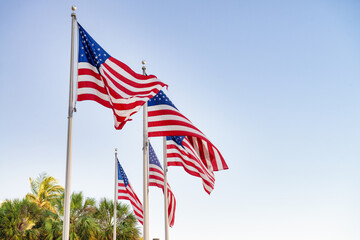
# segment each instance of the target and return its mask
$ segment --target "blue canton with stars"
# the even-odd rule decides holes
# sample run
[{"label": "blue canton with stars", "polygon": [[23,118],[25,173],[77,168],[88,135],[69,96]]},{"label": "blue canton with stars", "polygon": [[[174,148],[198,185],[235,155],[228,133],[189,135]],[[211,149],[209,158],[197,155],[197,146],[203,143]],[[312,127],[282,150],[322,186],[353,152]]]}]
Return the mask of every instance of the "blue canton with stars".
[{"label": "blue canton with stars", "polygon": [[118,180],[123,180],[125,185],[125,187],[127,187],[129,183],[128,179],[122,167],[119,162],[120,161],[117,161],[118,165]]},{"label": "blue canton with stars", "polygon": [[148,106],[154,106],[163,104],[171,106],[177,110],[178,110],[172,102],[165,94],[162,90],[160,90],[157,95],[156,95],[149,100],[148,101]]},{"label": "blue canton with stars", "polygon": [[149,163],[152,164],[156,165],[162,169],[163,169],[153,149],[151,144],[150,143],[149,141]]},{"label": "blue canton with stars", "polygon": [[[178,110],[174,104],[172,102],[166,95],[162,90],[160,90],[157,95],[156,95],[148,101],[148,106],[153,106],[160,105],[165,104],[163,105],[168,105]],[[166,139],[175,141],[177,144],[184,148],[184,147],[182,144],[182,142],[185,137],[186,136],[167,136]]]},{"label": "blue canton with stars", "polygon": [[167,135],[166,140],[172,140],[182,147],[184,148],[184,145],[183,147],[182,142],[185,137],[186,136],[168,136]]},{"label": "blue canton with stars", "polygon": [[100,45],[96,43],[96,42],[85,30],[78,22],[79,30],[79,52],[78,61],[81,62],[88,62],[99,70],[99,68],[110,56]]}]

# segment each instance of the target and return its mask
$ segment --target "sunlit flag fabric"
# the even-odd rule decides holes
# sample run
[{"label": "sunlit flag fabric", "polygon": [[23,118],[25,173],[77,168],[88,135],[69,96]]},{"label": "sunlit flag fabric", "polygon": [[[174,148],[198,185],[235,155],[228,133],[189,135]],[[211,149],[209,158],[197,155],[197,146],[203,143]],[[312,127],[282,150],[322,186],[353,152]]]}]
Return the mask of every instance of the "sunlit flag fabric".
[{"label": "sunlit flag fabric", "polygon": [[205,166],[200,159],[198,155],[193,147],[189,141],[187,137],[181,136],[173,136],[169,137],[166,137],[167,149],[167,166],[182,166],[187,173],[194,176],[199,177],[202,179],[204,189],[209,195],[214,188],[215,180],[214,173],[207,168]]},{"label": "sunlit flag fabric", "polygon": [[[149,144],[149,186],[155,186],[160,188],[164,191],[164,173],[160,163],[150,143]],[[170,228],[174,225],[175,218],[176,200],[174,195],[169,185],[170,184],[167,184],[167,188],[168,208],[168,216]]]},{"label": "sunlit flag fabric", "polygon": [[167,136],[186,136],[189,144],[191,145],[197,156],[210,171],[216,171],[228,169],[228,167],[223,157],[219,151],[202,132],[191,123],[185,116],[181,114],[164,92],[160,90],[159,93],[148,101],[148,137]]},{"label": "sunlit flag fabric", "polygon": [[127,200],[129,200],[133,208],[133,210],[138,220],[142,225],[143,223],[143,208],[142,204],[133,190],[127,177],[122,167],[119,162],[120,161],[117,161],[118,167],[118,191],[117,189],[118,195],[118,199]]},{"label": "sunlit flag fabric", "polygon": [[130,116],[136,113],[144,103],[157,94],[162,87],[167,86],[153,75],[146,76],[136,73],[123,63],[109,55],[84,29],[79,23],[79,44],[78,67],[78,78],[77,101],[92,100],[97,102],[104,106],[113,110],[116,129],[122,129],[126,122],[130,120]]}]

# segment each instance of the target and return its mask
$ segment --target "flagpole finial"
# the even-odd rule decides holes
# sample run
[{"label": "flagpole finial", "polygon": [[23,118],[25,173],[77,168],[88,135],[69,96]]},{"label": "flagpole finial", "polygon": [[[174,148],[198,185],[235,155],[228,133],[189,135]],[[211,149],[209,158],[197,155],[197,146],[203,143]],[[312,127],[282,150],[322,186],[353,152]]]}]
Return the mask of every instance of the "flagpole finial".
[{"label": "flagpole finial", "polygon": [[145,67],[146,61],[144,60],[142,60],[142,64],[143,64],[142,68],[143,72],[143,75],[146,75],[146,65]]},{"label": "flagpole finial", "polygon": [[71,18],[72,16],[75,20],[76,18],[76,13],[75,12],[77,8],[75,8],[77,7],[73,5],[71,8],[71,9],[73,12],[71,14]]}]

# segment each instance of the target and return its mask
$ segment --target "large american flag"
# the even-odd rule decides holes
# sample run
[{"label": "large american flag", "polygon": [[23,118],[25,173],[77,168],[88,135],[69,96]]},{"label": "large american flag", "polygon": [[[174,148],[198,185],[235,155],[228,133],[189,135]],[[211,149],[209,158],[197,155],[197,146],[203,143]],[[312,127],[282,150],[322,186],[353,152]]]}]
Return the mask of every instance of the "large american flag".
[{"label": "large american flag", "polygon": [[191,145],[197,156],[210,171],[216,171],[228,169],[228,167],[223,157],[219,151],[201,131],[193,125],[191,121],[181,114],[164,92],[160,90],[159,93],[148,101],[148,137],[165,136],[185,136],[190,146]]},{"label": "large american flag", "polygon": [[118,199],[127,200],[129,200],[133,208],[133,210],[138,220],[142,225],[143,223],[143,208],[142,204],[133,190],[125,173],[122,167],[119,162],[120,161],[117,161],[118,167],[118,191],[117,189],[118,195]]},{"label": "large american flag", "polygon": [[[164,191],[164,173],[160,163],[149,141],[149,186],[155,186],[160,188]],[[167,184],[167,188],[168,208],[168,216],[170,228],[174,225],[175,218],[176,200],[174,195],[171,189],[169,184]]]},{"label": "large american flag", "polygon": [[78,76],[77,101],[92,100],[97,102],[104,106],[112,109],[114,114],[115,124],[115,129],[122,129],[126,122],[130,120],[131,115],[135,114],[148,100],[157,94],[162,87],[167,86],[153,75],[146,76],[136,73],[123,63],[109,55],[84,29],[79,23],[79,45],[78,68]]}]

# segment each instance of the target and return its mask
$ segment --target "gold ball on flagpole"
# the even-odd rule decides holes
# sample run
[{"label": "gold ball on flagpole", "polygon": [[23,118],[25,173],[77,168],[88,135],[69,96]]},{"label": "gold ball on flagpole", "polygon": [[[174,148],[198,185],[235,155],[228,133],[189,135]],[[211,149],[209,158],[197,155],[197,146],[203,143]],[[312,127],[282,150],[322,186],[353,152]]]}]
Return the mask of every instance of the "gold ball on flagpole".
[{"label": "gold ball on flagpole", "polygon": [[76,11],[76,6],[72,5],[74,6],[71,7],[72,11]]},{"label": "gold ball on flagpole", "polygon": [[143,60],[142,61],[143,67],[142,65],[143,75],[147,76],[145,75],[147,75],[146,72],[146,65],[145,67],[146,62],[147,61]]}]

